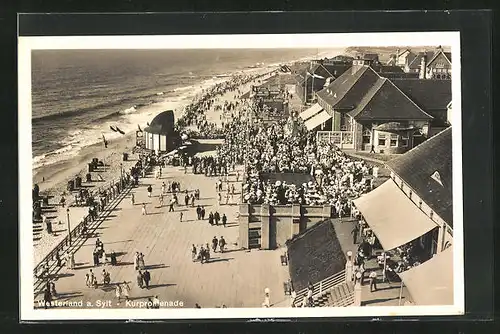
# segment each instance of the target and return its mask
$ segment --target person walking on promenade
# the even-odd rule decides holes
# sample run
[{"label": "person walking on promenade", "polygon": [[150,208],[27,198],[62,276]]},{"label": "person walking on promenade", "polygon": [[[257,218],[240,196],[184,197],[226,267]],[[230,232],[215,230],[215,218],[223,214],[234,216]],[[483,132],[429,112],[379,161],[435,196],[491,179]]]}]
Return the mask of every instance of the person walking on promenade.
[{"label": "person walking on promenade", "polygon": [[145,265],[144,256],[142,252],[138,254],[138,268],[142,270],[145,269]]},{"label": "person walking on promenade", "polygon": [[214,238],[212,240],[212,249],[214,253],[216,252],[218,244],[218,240],[216,236],[214,236]]},{"label": "person walking on promenade", "polygon": [[195,196],[196,200],[199,200],[200,198],[200,191],[201,190],[197,189],[195,191]]},{"label": "person walking on promenade", "polygon": [[139,252],[136,252],[134,256],[134,269],[137,270],[139,269]]},{"label": "person walking on promenade", "polygon": [[225,212],[222,217],[222,223],[225,229],[227,221],[227,215],[226,217]]},{"label": "person walking on promenade", "polygon": [[147,215],[146,203],[143,203],[142,206],[142,215]]},{"label": "person walking on promenade", "polygon": [[377,284],[376,286],[377,280],[377,274],[375,270],[372,270],[370,274],[369,273],[370,287],[370,292],[378,291],[377,290]]},{"label": "person walking on promenade", "polygon": [[161,188],[161,194],[164,194],[166,189],[165,190],[166,186],[165,182],[163,182]]},{"label": "person walking on promenade", "polygon": [[204,220],[205,218],[206,211],[203,205],[201,208],[201,213],[200,211],[201,215],[201,219]]},{"label": "person walking on promenade", "polygon": [[235,191],[235,189],[234,184],[231,184],[231,194],[234,195]]},{"label": "person walking on promenade", "polygon": [[195,195],[193,194],[191,194],[191,207],[194,207],[195,205]]},{"label": "person walking on promenade", "polygon": [[67,251],[69,252],[66,255],[66,265],[68,269],[73,270],[75,267],[75,263],[74,254],[75,253]]},{"label": "person walking on promenade", "polygon": [[86,286],[89,287],[90,287],[91,281],[90,282],[90,277],[89,273],[86,273]]},{"label": "person walking on promenade", "polygon": [[129,300],[130,294],[130,287],[126,281],[124,281],[123,284],[122,289],[122,293],[126,300]]},{"label": "person walking on promenade", "polygon": [[148,195],[148,197],[151,198],[152,192],[152,186],[150,185],[149,184],[147,189]]},{"label": "person walking on promenade", "polygon": [[121,300],[122,296],[122,288],[120,284],[116,284],[115,289],[115,295],[118,301],[117,305],[120,305]]},{"label": "person walking on promenade", "polygon": [[148,272],[147,268],[143,274],[143,278],[144,282],[146,288],[149,289],[149,284],[151,280],[151,276],[149,270]]},{"label": "person walking on promenade", "polygon": [[174,212],[174,204],[175,202],[173,198],[172,198],[169,204],[169,211],[167,212]]},{"label": "person walking on promenade", "polygon": [[182,222],[183,220],[183,213],[181,210],[179,217],[179,221]]},{"label": "person walking on promenade", "polygon": [[189,204],[189,200],[190,200],[188,193],[186,192],[184,200],[186,208]]},{"label": "person walking on promenade", "polygon": [[220,215],[217,210],[214,214],[214,218],[216,226],[217,225],[219,225],[220,217]]},{"label": "person walking on promenade", "polygon": [[214,225],[214,215],[211,211],[209,214],[208,221],[210,225]]},{"label": "person walking on promenade", "polygon": [[227,192],[225,198],[225,205],[228,205],[229,204],[230,194],[231,193]]},{"label": "person walking on promenade", "polygon": [[192,250],[191,248],[192,257],[192,261],[195,262],[197,254],[197,250],[195,245],[193,243],[192,245]]},{"label": "person walking on promenade", "polygon": [[240,173],[238,170],[236,173],[236,182],[239,182]]},{"label": "person walking on promenade", "polygon": [[198,205],[196,209],[197,216],[197,220],[201,220],[201,207]]},{"label": "person walking on promenade", "polygon": [[46,309],[50,307],[51,307],[52,297],[49,288],[46,288],[44,292],[44,308]]},{"label": "person walking on promenade", "polygon": [[159,198],[159,207],[162,208],[163,206],[163,198],[164,200],[163,195],[163,193],[160,193]]},{"label": "person walking on promenade", "polygon": [[221,236],[219,242],[220,252],[223,253],[224,251],[224,250],[226,243],[225,238],[224,240],[223,236]]},{"label": "person walking on promenade", "polygon": [[358,224],[355,224],[355,225],[352,231],[351,232],[353,239],[353,244],[357,244],[357,237],[359,233],[359,228]]},{"label": "person walking on promenade", "polygon": [[138,287],[142,289],[143,287],[143,280],[144,278],[142,272],[139,270],[137,274],[136,280],[137,278],[137,283]]},{"label": "person walking on promenade", "polygon": [[219,191],[217,194],[217,205],[220,205],[221,203],[221,194]]}]

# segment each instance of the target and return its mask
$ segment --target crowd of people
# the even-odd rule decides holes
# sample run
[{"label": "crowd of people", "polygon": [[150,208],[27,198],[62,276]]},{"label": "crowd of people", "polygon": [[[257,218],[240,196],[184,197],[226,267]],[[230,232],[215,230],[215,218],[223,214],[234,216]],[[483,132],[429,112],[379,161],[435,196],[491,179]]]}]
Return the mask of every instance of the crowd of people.
[{"label": "crowd of people", "polygon": [[226,241],[222,235],[218,240],[216,236],[214,236],[211,242],[211,245],[208,243],[196,246],[194,243],[191,248],[192,260],[194,262],[198,261],[202,264],[209,262],[210,258],[210,248],[214,254],[218,249],[221,254],[226,250],[226,245],[227,245]]},{"label": "crowd of people", "polygon": [[[326,142],[317,142],[315,136],[309,133],[300,121],[292,118],[271,124],[265,128],[260,121],[253,121],[240,117],[227,125],[225,143],[218,149],[218,156],[215,160],[218,165],[227,166],[246,163],[246,173],[243,188],[243,201],[252,204],[258,204],[267,203],[273,205],[295,204],[314,205],[321,205],[328,204],[333,206],[336,214],[341,215],[349,214],[351,200],[370,190],[372,186],[371,169],[364,161],[355,161],[348,156],[333,144]],[[310,174],[310,181],[302,184],[295,184],[284,181],[264,181],[263,174],[289,173]]]},{"label": "crowd of people", "polygon": [[238,106],[239,102],[233,102],[221,101],[219,97],[228,92],[234,92],[236,97],[241,96],[244,92],[241,91],[241,86],[266,75],[267,74],[238,74],[232,76],[229,80],[219,83],[201,92],[201,94],[194,99],[193,102],[185,107],[184,114],[177,120],[176,125],[178,130],[193,125],[197,126],[198,132],[194,133],[194,137],[213,138],[219,138],[224,133],[217,129],[216,125],[207,121],[206,115],[206,111],[213,107],[220,110],[231,112]]}]

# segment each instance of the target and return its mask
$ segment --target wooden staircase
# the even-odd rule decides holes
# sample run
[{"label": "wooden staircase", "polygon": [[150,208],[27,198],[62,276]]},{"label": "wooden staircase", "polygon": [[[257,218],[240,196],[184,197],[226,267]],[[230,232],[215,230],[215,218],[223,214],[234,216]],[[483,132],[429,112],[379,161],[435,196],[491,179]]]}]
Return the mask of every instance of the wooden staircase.
[{"label": "wooden staircase", "polygon": [[[345,269],[338,273],[326,278],[312,286],[314,287],[313,294],[313,307],[346,307],[354,304],[354,285],[350,282],[346,282]],[[296,297],[293,303],[296,307],[301,307],[304,298],[307,294],[308,290],[306,288],[296,293]]]},{"label": "wooden staircase", "polygon": [[341,284],[336,286],[323,293],[315,298],[313,296],[314,303],[314,307],[344,307],[352,305],[354,302],[354,284],[345,282]]}]

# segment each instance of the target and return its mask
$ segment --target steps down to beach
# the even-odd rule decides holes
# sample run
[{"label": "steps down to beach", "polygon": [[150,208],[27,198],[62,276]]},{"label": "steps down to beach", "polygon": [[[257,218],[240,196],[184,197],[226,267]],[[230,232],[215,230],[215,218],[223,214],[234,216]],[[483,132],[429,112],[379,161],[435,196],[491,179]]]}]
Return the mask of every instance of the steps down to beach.
[{"label": "steps down to beach", "polygon": [[352,305],[354,302],[354,287],[352,283],[343,282],[345,283],[337,285],[318,296],[314,300],[314,307],[344,307]]}]

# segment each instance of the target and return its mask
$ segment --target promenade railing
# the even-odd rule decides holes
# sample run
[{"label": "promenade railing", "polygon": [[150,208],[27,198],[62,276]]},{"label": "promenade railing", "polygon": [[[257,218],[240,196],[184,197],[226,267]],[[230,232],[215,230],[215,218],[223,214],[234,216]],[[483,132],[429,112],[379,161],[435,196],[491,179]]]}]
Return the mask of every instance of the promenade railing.
[{"label": "promenade railing", "polygon": [[[71,247],[70,240],[75,240],[82,235],[82,231],[87,227],[87,223],[96,221],[88,214],[51,250],[49,254],[44,257],[35,267],[33,271],[34,275],[37,280],[42,280],[49,276],[52,269],[57,266],[57,258],[61,252],[68,249]],[[97,205],[98,215],[107,210],[110,206],[117,205],[122,199],[124,191],[130,189],[133,183],[133,178],[124,176],[117,180],[110,181],[110,185],[105,188],[107,196],[104,199],[104,204],[102,207]],[[92,192],[92,196],[98,196],[103,190],[102,186]],[[109,190],[116,186],[115,191]],[[46,272],[42,272],[42,268],[46,270]]]}]

